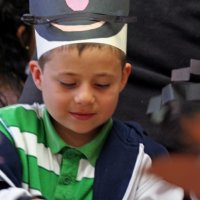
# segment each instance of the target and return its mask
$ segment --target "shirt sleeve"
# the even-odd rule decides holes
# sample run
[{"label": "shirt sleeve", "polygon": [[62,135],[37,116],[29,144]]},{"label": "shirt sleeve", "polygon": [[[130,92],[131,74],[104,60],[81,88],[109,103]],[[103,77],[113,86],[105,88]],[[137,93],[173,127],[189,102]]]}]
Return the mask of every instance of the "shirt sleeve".
[{"label": "shirt sleeve", "polygon": [[140,181],[140,183],[138,189],[136,193],[135,200],[142,200],[146,199],[153,200],[160,200],[158,199],[167,200],[171,199],[178,200],[183,200],[184,196],[184,192],[183,189],[174,185],[172,185],[161,179],[157,177],[148,175],[143,175]]},{"label": "shirt sleeve", "polygon": [[124,197],[123,196],[123,200],[148,200],[167,200],[171,199],[176,200],[183,200],[184,198],[184,190],[181,188],[171,184],[158,177],[157,176],[145,173],[146,169],[151,166],[152,162],[151,157],[147,154],[144,151],[144,147],[141,143],[139,150],[139,153],[137,159],[127,190]]}]

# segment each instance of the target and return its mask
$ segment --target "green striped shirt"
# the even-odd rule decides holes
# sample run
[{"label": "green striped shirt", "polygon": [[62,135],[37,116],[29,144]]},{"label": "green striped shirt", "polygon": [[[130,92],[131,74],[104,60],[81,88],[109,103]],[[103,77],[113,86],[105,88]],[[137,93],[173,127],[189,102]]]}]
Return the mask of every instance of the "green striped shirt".
[{"label": "green striped shirt", "polygon": [[17,105],[6,107],[0,109],[0,131],[4,133],[16,147],[18,151],[22,164],[23,172],[23,187],[29,191],[34,195],[42,195],[49,200],[69,200],[73,199],[80,200],[78,199],[91,200],[93,195],[93,187],[95,164],[103,145],[112,126],[112,120],[110,119],[102,128],[94,140],[83,146],[78,148],[73,148],[66,144],[57,134],[52,124],[48,113],[44,105],[35,104],[33,105]]}]

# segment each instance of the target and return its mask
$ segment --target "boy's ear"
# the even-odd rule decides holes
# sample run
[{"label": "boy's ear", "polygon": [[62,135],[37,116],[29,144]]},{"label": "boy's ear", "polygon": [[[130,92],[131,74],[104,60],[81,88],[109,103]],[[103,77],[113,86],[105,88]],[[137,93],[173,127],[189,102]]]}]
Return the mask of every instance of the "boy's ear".
[{"label": "boy's ear", "polygon": [[36,86],[40,91],[41,89],[41,85],[42,75],[42,71],[37,61],[33,60],[32,59],[29,63],[29,68],[32,75],[33,80]]},{"label": "boy's ear", "polygon": [[123,69],[122,74],[121,86],[120,91],[122,91],[126,85],[129,77],[131,73],[132,69],[132,68],[131,64],[127,63],[126,63]]}]

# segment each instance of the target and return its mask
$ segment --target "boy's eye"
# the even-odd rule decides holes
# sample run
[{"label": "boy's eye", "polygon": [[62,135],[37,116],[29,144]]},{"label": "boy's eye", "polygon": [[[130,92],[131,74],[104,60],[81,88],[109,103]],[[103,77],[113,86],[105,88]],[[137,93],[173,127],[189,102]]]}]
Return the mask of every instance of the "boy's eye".
[{"label": "boy's eye", "polygon": [[64,82],[60,82],[62,85],[68,88],[74,88],[77,84],[73,82],[71,83]]},{"label": "boy's eye", "polygon": [[100,84],[96,83],[95,86],[101,89],[107,88],[111,85],[109,84]]}]

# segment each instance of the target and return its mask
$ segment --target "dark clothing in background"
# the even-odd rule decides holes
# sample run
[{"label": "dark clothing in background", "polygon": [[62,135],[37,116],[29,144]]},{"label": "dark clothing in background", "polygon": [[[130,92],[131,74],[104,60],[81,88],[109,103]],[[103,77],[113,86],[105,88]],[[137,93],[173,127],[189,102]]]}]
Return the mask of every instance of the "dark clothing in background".
[{"label": "dark clothing in background", "polygon": [[[114,116],[122,120],[134,120],[140,123],[146,130],[151,135],[156,138],[157,132],[157,126],[150,123],[146,111],[150,97],[160,94],[161,89],[170,82],[171,70],[175,68],[179,68],[188,67],[190,64],[190,59],[200,59],[200,1],[198,0],[131,0],[131,15],[137,16],[137,23],[129,24],[128,39],[128,50],[127,52],[128,60],[133,66],[133,70],[126,89],[122,92],[117,110]],[[28,103],[36,101],[40,101],[34,91],[35,86],[25,86],[22,96],[19,102]],[[27,84],[34,84],[28,79]]]},{"label": "dark clothing in background", "polygon": [[122,93],[119,103],[119,105],[115,115],[121,119],[133,119],[139,122],[147,131],[151,135],[157,137],[158,126],[151,124],[146,113],[148,102],[151,96],[160,95],[162,87],[169,83],[172,69],[177,68],[188,67],[190,64],[190,59],[200,59],[200,0],[140,0],[131,0],[131,14],[136,15],[138,19],[136,24],[129,24],[128,41],[128,60],[133,64],[133,70],[127,87]]}]

